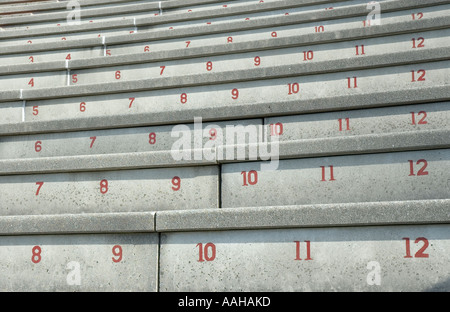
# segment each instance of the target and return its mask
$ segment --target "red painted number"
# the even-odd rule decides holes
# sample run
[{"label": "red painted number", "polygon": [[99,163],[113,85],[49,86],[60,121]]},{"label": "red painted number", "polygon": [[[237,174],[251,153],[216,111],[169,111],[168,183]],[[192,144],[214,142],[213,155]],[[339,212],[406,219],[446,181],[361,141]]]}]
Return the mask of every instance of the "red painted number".
[{"label": "red painted number", "polygon": [[[417,165],[423,164],[423,166],[419,170],[417,173],[417,176],[421,176],[428,175],[429,173],[426,169],[428,164],[426,160],[425,159],[421,159],[417,161],[416,164]],[[408,161],[410,165],[410,172],[409,176],[414,176],[416,175],[414,172],[414,161],[412,160],[408,160]]]},{"label": "red painted number", "polygon": [[[344,131],[343,124],[343,119],[338,119],[339,125],[339,131]],[[345,118],[346,127],[345,130],[349,131],[350,129],[349,118]]]},{"label": "red painted number", "polygon": [[421,81],[425,81],[426,79],[425,80],[426,71],[421,69],[422,70],[418,70],[417,73],[420,74],[420,75],[416,81],[415,75],[415,71],[411,71],[412,75],[412,80],[411,82]]},{"label": "red painted number", "polygon": [[275,124],[271,124],[269,125],[271,130],[271,136],[278,136],[283,134],[283,124],[281,123],[277,123]]},{"label": "red painted number", "polygon": [[314,55],[313,51],[309,50],[311,51],[303,51],[303,52],[304,59],[302,60],[306,61],[313,60],[314,56]]},{"label": "red painted number", "polygon": [[[312,260],[311,255],[310,241],[305,241],[306,245],[306,258],[304,259],[305,261]],[[296,245],[296,258],[293,260],[302,260],[300,257],[300,241],[294,241]]]},{"label": "red painted number", "polygon": [[153,132],[149,134],[149,144],[154,145],[156,142],[156,133]]},{"label": "red painted number", "polygon": [[425,39],[422,37],[420,37],[416,39],[414,38],[412,38],[413,46],[412,48],[421,48],[425,47],[424,43]]},{"label": "red painted number", "polygon": [[42,187],[44,183],[45,182],[36,182],[36,185],[38,185],[38,187],[35,195],[38,196],[41,188],[42,188]]},{"label": "red painted number", "polygon": [[254,64],[255,66],[259,66],[261,64],[261,60],[259,56],[256,56],[254,59]]},{"label": "red painted number", "polygon": [[[429,256],[429,254],[423,252],[428,248],[429,244],[429,242],[426,238],[422,237],[419,237],[413,242],[416,244],[417,244],[421,241],[423,242],[423,246],[415,253],[414,257],[417,258],[428,258]],[[402,239],[405,240],[406,248],[406,256],[403,257],[405,258],[412,258],[411,253],[410,239],[406,237]]]},{"label": "red painted number", "polygon": [[324,32],[324,26],[315,26],[315,31],[316,33],[320,32]]},{"label": "red painted number", "polygon": [[33,106],[33,115],[36,116],[39,114],[38,106]]},{"label": "red painted number", "polygon": [[177,176],[175,176],[172,180],[172,186],[173,184],[172,188],[175,192],[176,191],[180,190],[181,186],[181,179]]},{"label": "red painted number", "polygon": [[199,243],[195,246],[199,248],[199,258],[198,262],[211,261],[215,260],[216,256],[216,246],[212,243],[207,243],[203,248],[203,244],[201,243]]},{"label": "red painted number", "polygon": [[206,67],[207,71],[211,71],[213,69],[213,65],[211,61],[209,61],[206,63]]},{"label": "red painted number", "polygon": [[[427,113],[425,111],[421,111],[417,114],[418,116],[423,115],[423,116],[419,121],[417,124],[422,125],[420,124],[425,124],[429,123],[425,120],[427,117]],[[412,125],[416,125],[415,112],[411,112],[412,120]]]},{"label": "red painted number", "polygon": [[117,80],[121,79],[121,71],[116,71],[115,74],[115,79]]},{"label": "red painted number", "polygon": [[42,144],[41,146],[42,142],[41,141],[37,141],[35,144],[35,150],[36,152],[40,152],[42,149]]},{"label": "red painted number", "polygon": [[91,141],[90,148],[92,148],[94,143],[96,139],[96,136],[92,136],[94,137],[90,137]]},{"label": "red painted number", "polygon": [[42,258],[41,259],[41,254],[42,250],[40,246],[34,246],[32,249],[32,259],[31,257],[32,262],[36,264],[40,262]]},{"label": "red painted number", "polygon": [[[334,177],[334,170],[333,166],[329,166],[330,170],[329,169],[330,173],[330,179],[328,181],[335,181],[336,179]],[[320,166],[322,170],[322,177],[321,181],[327,181],[326,179],[326,167],[324,166]]]},{"label": "red painted number", "polygon": [[348,87],[349,88],[358,88],[357,81],[357,77],[353,77],[353,85],[352,83],[352,79],[351,77],[347,77]]},{"label": "red painted number", "polygon": [[289,95],[296,94],[299,92],[299,84],[297,83],[291,83],[293,84],[288,84],[288,89],[289,89],[288,93]]},{"label": "red painted number", "polygon": [[108,181],[105,179],[100,182],[100,190],[101,194],[106,194],[108,191]]},{"label": "red painted number", "polygon": [[129,102],[129,107],[130,109],[132,105],[135,100],[134,96],[133,98],[129,98],[130,104]]},{"label": "red painted number", "polygon": [[180,95],[182,96],[181,97],[180,100],[182,104],[188,103],[187,102],[187,95],[188,94],[184,93]]},{"label": "red painted number", "polygon": [[120,262],[122,259],[122,255],[123,255],[122,251],[122,247],[119,245],[115,245],[112,249],[112,254],[113,252],[114,257],[112,257],[112,261],[116,263]]},{"label": "red painted number", "polygon": [[415,20],[419,20],[423,18],[424,14],[421,12],[420,12],[416,14],[413,13],[412,15],[412,19]]},{"label": "red painted number", "polygon": [[258,180],[258,175],[256,171],[254,170],[247,172],[246,171],[242,171],[241,174],[243,177],[243,186],[253,185],[257,184]]},{"label": "red painted number", "polygon": [[85,112],[86,108],[86,103],[85,102],[81,102],[80,105],[80,112]]},{"label": "red painted number", "polygon": [[209,130],[210,138],[208,139],[212,140],[216,140],[217,136],[217,130],[214,128],[212,128]]},{"label": "red painted number", "polygon": [[231,93],[232,93],[232,99],[236,100],[237,98],[238,100],[239,94],[239,90],[235,88],[236,89],[233,89]]},{"label": "red painted number", "polygon": [[356,50],[356,55],[365,55],[365,47],[364,45],[358,46],[359,45],[355,46]]}]

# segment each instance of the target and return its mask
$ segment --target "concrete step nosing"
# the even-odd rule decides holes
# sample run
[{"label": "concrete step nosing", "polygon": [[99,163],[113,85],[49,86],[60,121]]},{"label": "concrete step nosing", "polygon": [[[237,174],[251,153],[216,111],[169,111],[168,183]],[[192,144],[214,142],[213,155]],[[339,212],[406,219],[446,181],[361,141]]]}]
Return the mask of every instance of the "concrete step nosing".
[{"label": "concrete step nosing", "polygon": [[[279,17],[267,18],[262,21],[254,20],[230,23],[226,25],[207,25],[199,27],[178,29],[161,31],[145,31],[130,35],[116,35],[106,37],[106,45],[114,45],[153,41],[205,35],[221,33],[228,33],[234,31],[248,30],[278,26],[297,24],[305,22],[305,16],[293,16],[287,21],[280,22]],[[334,33],[338,34],[335,39],[349,31],[363,33],[359,36],[379,36],[379,32],[384,35],[388,32],[395,33],[411,32],[411,28],[433,29],[446,27],[450,24],[448,21],[450,17],[443,17],[429,20],[425,19],[414,21],[395,23],[370,27],[366,27],[359,29],[351,29],[335,32],[323,32],[310,37],[318,38],[316,40],[329,36],[330,33]],[[48,43],[14,45],[0,48],[0,54],[7,54],[44,51],[81,47],[104,46],[100,38],[70,40]]]},{"label": "concrete step nosing", "polygon": [[[204,122],[211,122],[225,120],[268,117],[310,113],[337,111],[352,109],[359,109],[436,102],[450,101],[450,89],[446,86],[434,86],[412,90],[405,90],[373,92],[356,95],[347,95],[300,100],[280,101],[274,106],[274,101],[269,101],[257,103],[248,103],[220,106],[204,107],[200,109],[171,110],[159,112],[145,113],[131,115],[125,114],[110,116],[100,116],[83,119],[60,120],[41,122],[27,122],[7,124],[0,124],[0,135],[15,135],[48,132],[61,132],[96,129],[102,129],[114,127],[121,128],[133,126],[141,126],[162,125],[182,123],[193,123],[195,117],[202,116]],[[109,120],[107,126],[99,126],[104,124],[105,119]]]},{"label": "concrete step nosing", "polygon": [[377,55],[356,59],[344,59],[340,61],[326,61],[304,64],[306,63],[263,68],[259,68],[213,73],[206,73],[187,76],[181,76],[135,80],[111,83],[90,84],[75,86],[67,86],[63,88],[42,88],[34,90],[28,89],[22,91],[19,97],[8,97],[12,91],[1,92],[2,101],[29,100],[36,100],[83,96],[101,95],[115,93],[123,93],[135,91],[147,91],[222,84],[273,79],[309,75],[318,75],[328,73],[372,69],[376,68],[397,66],[446,60],[450,59],[450,48],[444,47],[424,51],[418,50],[410,52],[393,53],[388,57],[384,55]]},{"label": "concrete step nosing", "polygon": [[450,224],[450,199],[436,200],[401,201],[395,202],[378,202],[312,205],[265,207],[233,208],[209,209],[192,211],[164,211],[156,213],[156,232],[210,231],[284,228],[362,226],[435,224]]}]

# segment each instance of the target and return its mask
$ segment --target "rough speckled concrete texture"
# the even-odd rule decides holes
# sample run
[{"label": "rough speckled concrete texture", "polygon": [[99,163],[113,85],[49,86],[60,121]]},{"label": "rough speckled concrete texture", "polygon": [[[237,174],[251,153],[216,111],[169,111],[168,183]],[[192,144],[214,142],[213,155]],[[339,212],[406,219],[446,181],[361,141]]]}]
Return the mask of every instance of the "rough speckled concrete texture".
[{"label": "rough speckled concrete texture", "polygon": [[[449,291],[450,270],[449,265],[448,250],[450,242],[448,237],[449,225],[423,225],[421,226],[403,226],[327,228],[241,231],[178,233],[163,234],[161,240],[161,291],[346,291],[444,291]],[[412,242],[421,237],[421,239],[410,245],[411,258],[406,258],[405,243],[407,237]],[[425,257],[417,257],[417,252],[424,244],[428,247],[420,255]]]},{"label": "rough speckled concrete texture", "polygon": [[[450,122],[450,0],[231,0],[98,0],[79,0],[79,12],[66,1],[0,0],[0,291],[59,291],[226,292],[233,291],[343,292],[450,291]],[[79,14],[77,24],[66,20]]]},{"label": "rough speckled concrete texture", "polygon": [[0,282],[0,290],[5,291],[29,291],[33,292],[46,291],[107,291],[156,291],[157,285],[158,234],[110,234],[96,235],[61,235],[5,236],[0,237],[0,249],[2,254],[7,256],[0,261],[0,271],[2,275]]}]

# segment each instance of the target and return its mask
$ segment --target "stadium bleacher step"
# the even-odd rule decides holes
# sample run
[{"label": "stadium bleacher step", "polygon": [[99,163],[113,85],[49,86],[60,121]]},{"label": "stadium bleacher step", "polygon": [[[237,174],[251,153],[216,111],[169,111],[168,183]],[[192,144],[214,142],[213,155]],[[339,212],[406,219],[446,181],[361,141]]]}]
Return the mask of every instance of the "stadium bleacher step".
[{"label": "stadium bleacher step", "polygon": [[[450,0],[383,0],[376,2],[357,0],[192,0],[36,1],[0,0],[0,255],[0,291],[57,291],[232,292],[369,291],[450,291],[450,267],[450,104]],[[78,7],[80,20],[70,19]]]}]

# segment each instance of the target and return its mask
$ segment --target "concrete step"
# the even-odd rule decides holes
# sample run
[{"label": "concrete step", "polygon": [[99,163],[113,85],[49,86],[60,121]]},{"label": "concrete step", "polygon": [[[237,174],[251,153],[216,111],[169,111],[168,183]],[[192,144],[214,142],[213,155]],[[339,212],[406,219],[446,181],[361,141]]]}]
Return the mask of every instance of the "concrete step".
[{"label": "concrete step", "polygon": [[[450,30],[422,32],[379,39],[359,40],[336,44],[327,44],[298,48],[288,48],[198,58],[181,60],[170,59],[158,62],[156,58],[150,63],[141,63],[130,65],[122,65],[116,62],[118,58],[110,59],[110,62],[101,62],[102,68],[81,69],[85,67],[91,67],[92,62],[77,62],[74,67],[72,62],[57,62],[38,64],[32,67],[28,65],[0,67],[0,74],[8,74],[0,78],[0,88],[6,90],[14,88],[27,89],[37,88],[60,87],[71,85],[96,84],[100,82],[114,82],[130,80],[138,80],[152,78],[195,75],[205,73],[213,73],[243,70],[250,70],[256,68],[266,68],[296,64],[300,63],[309,64],[320,62],[330,62],[342,63],[343,59],[347,61],[352,58],[357,60],[363,57],[370,64],[370,56],[378,55],[387,59],[392,54],[392,64],[403,62],[407,62],[410,51],[415,51],[419,49],[424,53],[428,50],[442,49],[446,48],[443,38],[450,34]],[[430,50],[429,56],[424,55],[423,62],[426,58],[436,59]],[[25,74],[13,74],[28,71],[32,71]],[[53,69],[59,72],[45,72]],[[386,54],[386,50],[390,50],[390,54]],[[40,77],[39,72],[46,76]],[[33,55],[29,58],[35,61]],[[29,84],[32,78],[34,83]],[[416,61],[412,58],[411,63]]]},{"label": "concrete step", "polygon": [[0,262],[0,271],[3,277],[0,282],[0,288],[4,291],[46,292],[63,291],[88,291],[92,292],[115,291],[157,291],[157,283],[158,247],[159,243],[158,234],[146,233],[142,234],[48,235],[20,236],[0,236],[0,252],[6,256]]},{"label": "concrete step", "polygon": [[[262,131],[262,119],[208,124],[196,124],[133,128],[78,132],[31,135],[32,136],[13,136],[0,138],[0,155],[2,166],[1,174],[20,174],[104,170],[110,169],[172,167],[214,164],[218,163],[217,159],[216,142],[212,146],[213,139],[224,143],[224,137],[232,136],[237,143],[239,129],[250,127]],[[200,141],[196,142],[199,134]],[[203,157],[212,154],[209,158]],[[189,141],[185,142],[188,137]]]},{"label": "concrete step", "polygon": [[[160,268],[161,275],[160,292],[172,291],[191,292],[195,291],[224,292],[260,291],[271,292],[281,291],[290,292],[330,291],[339,292],[384,291],[392,292],[401,291],[448,291],[449,258],[446,252],[450,246],[448,237],[449,225],[413,225],[387,226],[325,228],[272,230],[191,232],[179,233],[165,233],[161,235]],[[433,271],[429,268],[440,268]]]},{"label": "concrete step", "polygon": [[370,202],[381,201],[396,201],[442,199],[448,198],[448,190],[450,179],[445,168],[449,168],[449,149],[444,149],[390,153],[281,160],[273,164],[275,168],[268,169],[268,163],[256,162],[246,162],[222,165],[220,178],[217,166],[210,166],[113,171],[5,176],[0,176],[1,193],[4,204],[1,215],[89,213],[97,212],[158,211],[163,210],[219,207],[218,181],[220,180],[220,206],[227,208],[241,207]]},{"label": "concrete step", "polygon": [[450,149],[420,151],[341,156],[283,160],[273,164],[276,170],[267,170],[267,164],[260,162],[247,162],[222,165],[221,191],[222,197],[222,207],[228,208],[239,207],[340,203],[434,199],[444,199],[449,197],[450,176],[445,168],[450,168]]},{"label": "concrete step", "polygon": [[[385,202],[312,206],[264,207],[171,211],[153,213],[99,214],[0,217],[0,249],[10,256],[0,259],[0,269],[4,277],[0,282],[0,289],[7,291],[145,291],[281,291],[328,291],[449,291],[445,281],[448,271],[447,235],[448,225],[440,223],[448,219],[448,200],[423,200],[425,201]],[[292,278],[292,272],[302,272],[302,278]],[[429,272],[430,264],[441,269]],[[335,277],[329,280],[327,273]],[[194,279],[200,283],[190,283]]]},{"label": "concrete step", "polygon": [[[4,55],[0,56],[8,65],[0,66],[0,74],[5,75],[17,73],[29,73],[47,71],[62,71],[96,67],[118,66],[126,64],[147,64],[160,61],[168,62],[173,61],[180,62],[182,58],[215,57],[222,55],[229,57],[233,54],[243,54],[253,52],[261,54],[261,56],[279,55],[278,49],[284,49],[287,53],[292,52],[296,49],[301,49],[305,52],[312,51],[317,53],[320,51],[322,56],[334,58],[339,57],[338,53],[325,53],[325,50],[336,50],[345,54],[341,49],[348,44],[347,48],[354,44],[349,55],[355,56],[356,51],[362,56],[362,44],[365,48],[363,52],[369,55],[380,53],[385,53],[386,50],[377,48],[369,49],[371,45],[378,47],[384,43],[386,47],[393,48],[392,52],[412,49],[414,43],[422,49],[441,45],[445,41],[438,38],[447,36],[446,29],[435,31],[426,31],[430,27],[423,21],[412,22],[396,25],[408,30],[410,38],[406,35],[400,36],[393,36],[391,27],[377,26],[377,36],[384,36],[385,43],[380,38],[366,39],[361,39],[360,33],[353,29],[323,33],[319,36],[302,35],[283,38],[278,37],[267,40],[256,41],[251,39],[240,43],[226,44],[226,38],[215,40],[211,38],[203,40],[199,46],[196,40],[180,41],[174,41],[172,45],[168,40],[159,45],[156,43],[149,46],[141,44],[135,48],[127,45],[127,49],[102,46],[85,50],[81,49],[76,49],[68,51],[50,51],[12,55]],[[448,24],[446,17],[433,20],[434,29]],[[341,42],[329,43],[330,38],[338,36],[351,42]],[[412,38],[417,39],[422,37],[427,40],[427,44],[421,41],[413,42]],[[352,50],[358,45],[360,51]],[[128,53],[126,57],[122,53]],[[109,57],[103,57],[104,54]]]},{"label": "concrete step", "polygon": [[[188,6],[197,5],[201,5],[213,3],[217,3],[217,1],[211,0],[197,0],[181,1],[177,0],[165,1],[135,1],[126,3],[101,3],[98,5],[87,6],[81,1],[79,5],[66,3],[59,8],[59,10],[40,14],[33,14],[29,16],[6,16],[0,19],[1,26],[22,25],[29,27],[33,25],[46,26],[50,26],[61,25],[67,22],[68,14],[76,8],[79,8],[80,18],[93,20],[93,18],[117,20],[127,16],[153,16],[156,14],[161,14],[163,10],[172,9]],[[236,0],[229,0],[227,1],[232,3]],[[252,0],[242,0],[248,2]]]},{"label": "concrete step", "polygon": [[[439,224],[448,220],[448,200],[428,201],[388,202],[296,206],[282,207],[278,206],[179,212],[161,212],[156,215],[157,232],[161,231],[160,268],[161,274],[160,291],[288,291],[400,291],[448,291],[447,281],[450,272],[445,251],[448,247],[448,224]],[[441,268],[438,272],[429,267]]]},{"label": "concrete step", "polygon": [[[224,119],[237,119],[353,109],[444,101],[448,101],[448,61],[444,61],[361,70],[361,66],[379,67],[381,62],[389,62],[390,58],[374,57],[360,58],[361,65],[355,59],[335,64],[340,70],[347,69],[348,71],[318,74],[311,73],[332,70],[332,62],[280,66],[273,68],[260,68],[222,73],[209,73],[190,76],[188,81],[184,76],[120,82],[113,84],[80,85],[57,89],[22,90],[19,94],[14,91],[6,91],[2,93],[3,99],[12,101],[25,100],[25,110],[19,116],[21,101],[14,104],[1,104],[0,108],[21,117],[23,122],[0,125],[0,133],[11,134],[50,131],[60,131],[112,127],[120,127],[193,122],[194,117],[201,117],[206,121],[214,121]],[[405,57],[419,61],[425,56],[437,58],[446,57],[447,49],[435,49],[435,55],[429,52],[425,53],[419,50],[405,53]],[[299,77],[307,71],[311,74]],[[98,120],[109,120],[106,124]],[[213,93],[214,102],[210,100]],[[158,103],[168,103],[162,106]],[[130,109],[130,102],[134,99]],[[370,59],[372,64],[366,61]]]},{"label": "concrete step", "polygon": [[260,0],[216,2],[211,0],[129,1],[82,1],[82,24],[66,25],[66,2],[11,4],[17,0],[0,0],[0,23],[6,30],[0,31],[0,218],[0,289],[6,291],[139,291],[155,292],[200,291],[449,291],[450,156],[449,53],[448,49],[450,0],[381,0],[381,25],[368,25],[371,9],[365,1]]},{"label": "concrete step", "polygon": [[99,171],[95,172],[46,174],[6,176],[0,176],[2,206],[0,215],[37,215],[121,212],[144,212],[171,209],[194,209],[218,207],[218,166],[202,166],[200,167],[166,168],[158,169],[134,170]]},{"label": "concrete step", "polygon": [[[133,43],[146,43],[142,46],[146,46],[157,40],[164,40],[180,38],[187,40],[192,40],[196,37],[222,33],[222,43],[228,43],[229,36],[233,37],[234,42],[239,42],[240,38],[234,39],[234,32],[253,31],[246,35],[252,38],[251,33],[257,33],[255,29],[262,29],[258,32],[267,33],[264,39],[273,39],[273,31],[277,32],[277,36],[284,37],[282,29],[287,29],[286,34],[291,35],[299,33],[295,30],[300,26],[292,28],[290,34],[288,25],[299,24],[304,24],[303,30],[307,33],[315,33],[316,26],[320,36],[334,29],[349,28],[347,24],[352,23],[352,28],[371,28],[368,25],[364,27],[364,23],[367,17],[367,6],[362,4],[353,6],[345,6],[331,10],[317,10],[310,12],[301,12],[294,14],[268,17],[249,19],[241,16],[239,21],[227,22],[220,22],[208,24],[208,21],[199,21],[198,26],[190,22],[184,26],[162,26],[164,29],[156,29],[154,24],[147,29],[138,26],[138,32],[130,34],[111,36],[104,39],[98,37],[99,33],[95,32],[93,37],[68,41],[66,36],[57,35],[54,42],[38,43],[26,38],[19,40],[16,44],[0,49],[0,54],[6,54],[43,51],[63,49],[70,49],[83,47],[108,46],[123,44],[129,45]],[[399,23],[412,20],[412,14],[417,14],[418,8],[423,9],[423,4],[399,0],[386,2],[383,18],[383,23]],[[426,14],[430,20],[432,16],[447,16],[438,12],[431,12],[423,15],[421,20],[415,21],[424,23]],[[442,3],[441,0],[433,0],[433,3]],[[185,17],[186,13],[180,14]],[[60,40],[64,37],[67,40]],[[399,9],[403,10],[396,13]]]},{"label": "concrete step", "polygon": [[[276,14],[295,13],[316,10],[322,10],[325,5],[333,5],[333,8],[348,5],[348,0],[334,1],[323,1],[319,2],[311,0],[293,1],[272,1],[262,3],[258,1],[229,1],[228,2],[205,4],[200,3],[195,6],[189,6],[178,9],[168,9],[165,2],[161,2],[161,9],[147,11],[143,5],[141,11],[117,16],[110,16],[86,19],[81,13],[79,23],[70,23],[66,19],[62,20],[58,23],[52,22],[44,22],[29,24],[18,25],[15,27],[10,27],[6,26],[6,30],[15,30],[1,33],[0,38],[14,38],[56,34],[70,35],[72,33],[81,33],[92,30],[113,29],[117,29],[127,27],[134,29],[146,25],[151,25],[156,26],[163,24],[174,23],[178,25],[184,21],[188,21],[207,20],[221,20],[244,14],[248,17],[253,17]],[[352,3],[364,3],[359,0]],[[66,11],[66,16],[70,11]]]},{"label": "concrete step", "polygon": [[[155,213],[155,230],[161,233],[186,232],[202,232],[268,229],[311,228],[335,228],[353,226],[359,226],[363,227],[374,226],[410,225],[448,223],[449,219],[448,208],[450,199],[436,200],[396,201],[385,202],[381,201],[361,203],[341,203],[314,205],[266,206],[240,207],[236,209],[210,209],[161,211]],[[5,234],[14,234],[14,232],[5,232]],[[24,233],[22,229],[16,233]]]},{"label": "concrete step", "polygon": [[387,133],[401,133],[413,131],[415,132],[433,130],[441,130],[448,129],[450,125],[447,122],[450,117],[449,102],[443,102],[441,103],[433,103],[393,107],[325,113],[266,118],[264,122],[266,129],[268,135],[277,136],[280,143],[285,142],[301,140],[314,140],[328,138],[340,138],[350,136],[355,136],[372,135]]},{"label": "concrete step", "polygon": [[[3,8],[16,8],[15,10],[11,9],[15,12],[22,12],[24,8],[37,4],[46,5],[56,2],[56,0],[28,0],[30,1],[24,0],[3,0],[1,1],[0,2],[0,6]],[[8,14],[10,13],[6,13],[4,14]]]},{"label": "concrete step", "polygon": [[37,3],[48,3],[56,1],[54,0],[1,0],[0,3],[0,5],[21,5],[27,5]]},{"label": "concrete step", "polygon": [[448,113],[448,102],[393,107],[328,113],[266,118],[264,123],[267,128],[268,134],[278,140],[278,152],[281,159],[290,158],[310,157],[352,154],[372,152],[383,152],[409,150],[417,150],[439,148],[447,148],[449,142],[445,139],[447,136],[448,122],[443,120],[439,121],[435,119]]},{"label": "concrete step", "polygon": [[[94,97],[84,101],[83,99],[38,101],[28,102],[25,111],[27,117],[37,113],[42,119],[32,121],[25,117],[24,122],[16,122],[22,117],[23,107],[21,102],[2,104],[1,109],[6,111],[4,117],[14,117],[13,122],[0,124],[0,134],[5,135],[13,135],[50,132],[60,132],[95,129],[102,129],[157,125],[180,123],[193,123],[196,117],[202,116],[203,122],[213,122],[226,119],[240,119],[244,118],[278,116],[353,109],[394,106],[421,103],[432,103],[436,101],[444,101],[449,99],[448,88],[444,86],[422,88],[415,90],[404,90],[372,93],[353,96],[349,95],[340,95],[335,98],[325,97],[315,100],[280,101],[280,106],[274,106],[270,101],[262,101],[254,104],[250,103],[237,104],[233,107],[218,104],[211,107],[205,107],[201,115],[197,105],[191,108],[175,109],[169,110],[155,105],[151,107],[139,105],[140,101],[132,101],[140,109],[132,112],[124,112],[129,108],[131,95],[119,97],[115,96],[99,97],[96,102]],[[46,108],[53,114],[42,114],[42,108]],[[103,104],[110,102],[112,107],[105,109]],[[80,113],[80,108],[86,107],[86,111]],[[75,118],[70,117],[71,113],[76,114]],[[81,114],[90,112],[87,117]],[[108,120],[108,124],[103,123]]]},{"label": "concrete step", "polygon": [[263,123],[261,119],[206,123],[200,119],[194,124],[84,131],[78,132],[40,134],[21,136],[5,136],[0,138],[0,175],[80,171],[109,170],[117,168],[138,168],[171,167],[228,163],[237,161],[240,154],[240,160],[250,160],[299,158],[317,156],[402,151],[409,150],[446,148],[450,147],[449,135],[450,128],[447,122],[450,112],[448,102],[395,107],[266,118]]},{"label": "concrete step", "polygon": [[[46,0],[44,1],[16,1],[20,3],[11,3],[14,1],[9,1],[9,3],[0,2],[0,4],[2,7],[2,15],[15,14],[20,13],[24,11],[33,13],[34,14],[38,14],[49,13],[53,11],[59,10],[63,11],[67,9],[69,1],[64,1],[60,2],[55,0],[50,1]],[[98,1],[86,0],[77,1],[80,8],[102,7],[112,3],[116,5],[117,4],[127,5],[130,4],[138,4],[144,2],[140,0],[118,0],[106,1],[102,0]]]}]

